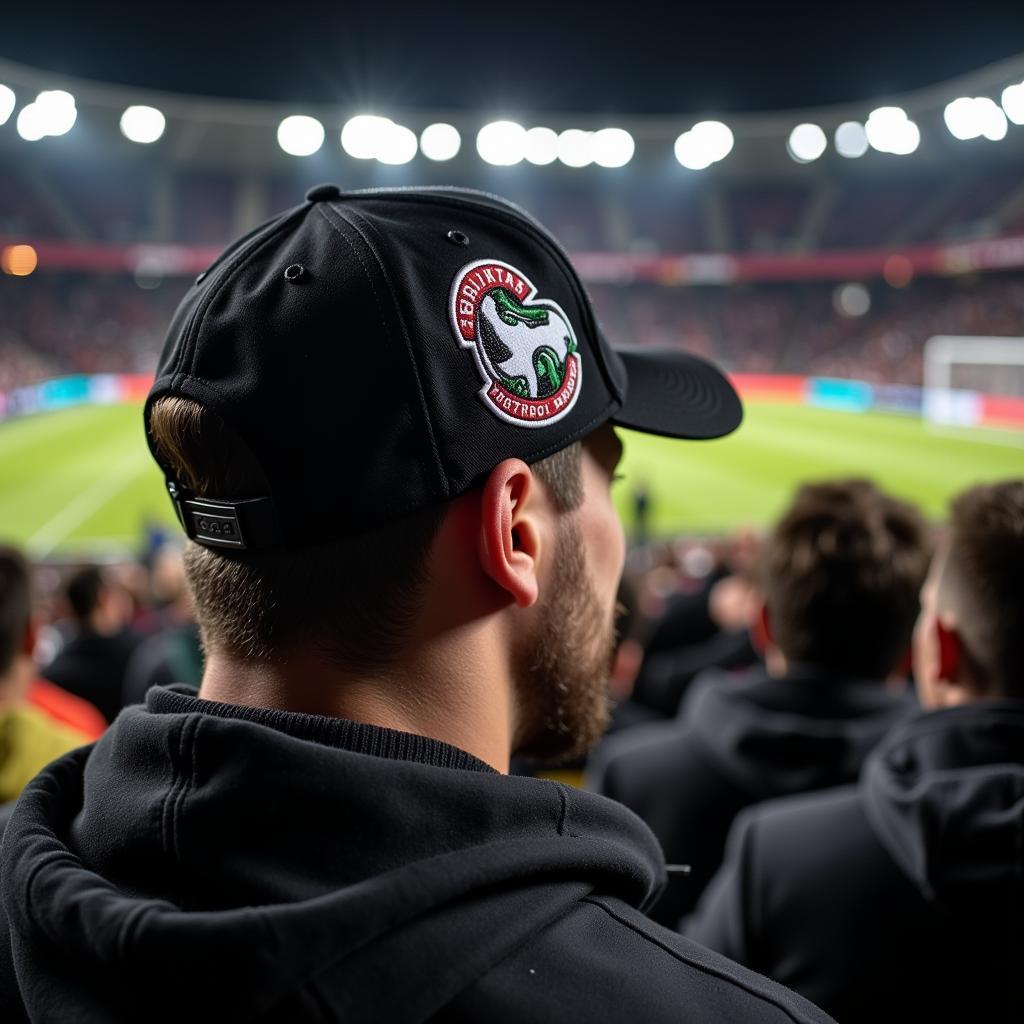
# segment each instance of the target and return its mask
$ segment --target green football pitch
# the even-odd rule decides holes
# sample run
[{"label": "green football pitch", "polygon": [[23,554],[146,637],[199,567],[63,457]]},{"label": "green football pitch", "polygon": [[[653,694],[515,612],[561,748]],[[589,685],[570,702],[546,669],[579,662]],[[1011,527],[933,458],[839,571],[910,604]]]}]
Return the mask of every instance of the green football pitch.
[{"label": "green football pitch", "polygon": [[[947,430],[938,434],[913,418],[877,414],[854,414],[751,401],[743,427],[731,438],[700,444],[685,444],[623,431],[626,453],[617,496],[625,521],[630,524],[633,488],[643,485],[651,496],[650,525],[656,533],[720,531],[736,525],[768,523],[783,507],[801,481],[853,475],[868,475],[888,490],[917,502],[932,519],[942,517],[949,496],[974,482],[1024,475],[1024,433]],[[0,538],[23,544],[36,558],[134,551],[146,522],[174,523],[173,515],[159,474],[150,459],[143,439],[140,406],[78,407],[0,423]]]}]

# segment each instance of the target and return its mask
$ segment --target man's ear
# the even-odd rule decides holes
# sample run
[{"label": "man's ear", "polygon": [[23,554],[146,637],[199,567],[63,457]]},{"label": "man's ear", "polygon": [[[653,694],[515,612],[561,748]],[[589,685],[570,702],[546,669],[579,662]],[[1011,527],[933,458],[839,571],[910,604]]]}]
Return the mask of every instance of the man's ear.
[{"label": "man's ear", "polygon": [[536,603],[539,590],[538,571],[541,547],[541,531],[537,513],[539,488],[529,466],[521,460],[509,458],[493,469],[483,487],[481,501],[480,558],[484,571],[524,609]]},{"label": "man's ear", "polygon": [[959,675],[961,664],[961,642],[959,634],[954,627],[943,623],[940,617],[936,615],[934,626],[936,632],[937,648],[939,656],[938,679],[948,683],[955,683],[959,681]]}]

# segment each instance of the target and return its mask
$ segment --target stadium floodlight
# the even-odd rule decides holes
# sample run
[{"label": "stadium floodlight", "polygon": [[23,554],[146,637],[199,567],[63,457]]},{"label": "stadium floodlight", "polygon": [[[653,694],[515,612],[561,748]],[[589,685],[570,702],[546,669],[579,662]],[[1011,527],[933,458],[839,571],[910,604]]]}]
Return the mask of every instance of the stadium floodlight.
[{"label": "stadium floodlight", "polygon": [[379,162],[390,165],[400,165],[408,163],[415,157],[418,147],[416,134],[409,128],[389,121],[388,126],[380,137],[376,154],[376,158]]},{"label": "stadium floodlight", "polygon": [[674,148],[676,158],[681,165],[692,170],[702,170],[726,157],[734,146],[734,137],[732,131],[724,123],[716,121],[704,121],[698,123],[677,138]]},{"label": "stadium floodlight", "polygon": [[566,129],[558,135],[558,159],[567,166],[575,168],[580,168],[588,165],[594,161],[594,133],[579,129]]},{"label": "stadium floodlight", "polygon": [[848,121],[840,124],[834,132],[834,142],[837,153],[841,156],[848,159],[857,159],[864,155],[869,147],[868,141],[864,126],[856,121]]},{"label": "stadium floodlight", "polygon": [[606,128],[597,131],[593,136],[592,145],[594,162],[605,168],[617,168],[626,165],[633,157],[635,150],[635,143],[631,134],[626,130],[619,128]]},{"label": "stadium floodlight", "polygon": [[1007,119],[1003,109],[988,97],[961,97],[946,105],[944,112],[944,119],[948,129],[955,138],[964,141],[981,137],[994,141],[999,141],[1005,138],[1008,130]]},{"label": "stadium floodlight", "polygon": [[12,114],[16,104],[16,97],[14,91],[7,86],[0,84],[0,125],[5,124]]},{"label": "stadium floodlight", "polygon": [[305,115],[291,115],[284,118],[280,123],[277,130],[277,140],[281,149],[290,155],[302,157],[311,155],[319,151],[325,139],[325,130],[323,124],[315,118]]},{"label": "stadium floodlight", "polygon": [[166,125],[166,119],[162,112],[154,107],[143,105],[132,105],[125,109],[120,120],[120,129],[123,135],[131,141],[141,144],[150,144],[155,142],[163,135]]},{"label": "stadium floodlight", "polygon": [[39,93],[34,101],[23,108],[19,113],[16,125],[19,135],[27,141],[37,141],[44,137],[50,136],[55,137],[64,135],[71,130],[77,118],[77,111],[73,95],[62,90],[48,90]]},{"label": "stadium floodlight", "polygon": [[1024,125],[1024,81],[1004,88],[1001,97],[1001,104],[1007,118],[1016,125]]},{"label": "stadium floodlight", "polygon": [[916,123],[910,120],[903,108],[894,106],[877,108],[871,112],[865,125],[867,140],[871,147],[880,152],[896,155],[909,155],[918,148],[920,141],[920,132]]},{"label": "stadium floodlight", "polygon": [[789,135],[786,148],[789,155],[793,160],[799,163],[810,163],[821,157],[827,147],[827,139],[824,131],[819,125],[811,123],[803,123],[795,127]]},{"label": "stadium floodlight", "polygon": [[525,157],[529,163],[539,166],[547,166],[556,160],[558,156],[559,135],[552,129],[540,125],[529,129],[526,134]]},{"label": "stadium floodlight", "polygon": [[461,135],[453,125],[445,123],[433,123],[423,130],[420,137],[420,149],[427,158],[434,161],[446,161],[456,157],[461,147]]},{"label": "stadium floodlight", "polygon": [[393,123],[388,118],[372,115],[357,115],[348,120],[342,129],[340,139],[344,151],[353,158],[367,160],[375,158],[382,138]]},{"label": "stadium floodlight", "polygon": [[483,126],[478,133],[476,141],[478,153],[485,162],[497,166],[512,166],[521,162],[525,155],[527,131],[519,124],[511,121],[496,121]]}]

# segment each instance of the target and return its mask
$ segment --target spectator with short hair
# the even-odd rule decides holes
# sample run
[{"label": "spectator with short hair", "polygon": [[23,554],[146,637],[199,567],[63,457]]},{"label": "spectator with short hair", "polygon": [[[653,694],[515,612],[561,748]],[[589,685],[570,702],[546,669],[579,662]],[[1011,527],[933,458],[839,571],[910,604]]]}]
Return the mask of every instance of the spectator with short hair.
[{"label": "spectator with short hair", "polygon": [[126,592],[100,566],[86,565],[73,572],[66,583],[66,597],[74,620],[73,633],[49,664],[42,669],[42,675],[65,690],[94,704],[109,722],[113,720],[123,705],[123,687],[128,664],[141,638],[130,626],[131,602]]},{"label": "spectator with short hair", "polygon": [[1024,952],[1024,479],[973,488],[953,502],[948,535],[935,559],[922,594],[922,609],[915,633],[914,669],[924,713],[898,727],[868,758],[857,786],[764,804],[739,820],[730,839],[730,856],[688,926],[687,934],[801,991],[844,1021],[923,1020],[1006,1022],[1024,1020],[1024,995],[1019,976]]},{"label": "spectator with short hair", "polygon": [[766,667],[735,677],[709,672],[695,683],[676,722],[640,728],[609,739],[596,754],[590,770],[591,785],[639,814],[655,832],[669,863],[682,865],[652,915],[673,927],[690,910],[721,863],[730,826],[742,808],[774,797],[844,784],[854,779],[866,754],[891,727],[914,710],[899,673],[908,652],[928,555],[927,527],[917,511],[862,479],[812,484],[802,487],[766,542],[762,578],[764,598],[760,628],[766,648]]},{"label": "spectator with short hair", "polygon": [[29,566],[20,552],[11,547],[0,545],[0,806],[17,798],[24,786],[48,763],[72,749],[88,742],[92,737],[59,721],[31,702],[29,696],[35,675],[35,667],[32,655],[34,637]]},{"label": "spectator with short hair", "polygon": [[83,1019],[134,1018],[389,1021],[622,1021],[825,1021],[807,1002],[652,923],[641,912],[663,880],[664,865],[650,831],[617,804],[552,782],[506,776],[512,752],[564,759],[588,747],[605,727],[617,584],[626,547],[610,490],[622,447],[611,422],[679,438],[717,437],[737,427],[742,410],[729,382],[706,362],[678,353],[617,353],[603,338],[581,283],[556,241],[520,208],[492,196],[456,189],[349,191],[320,185],[299,205],[243,239],[197,281],[175,318],[145,416],[150,444],[190,539],[184,559],[207,654],[201,688],[152,688],[144,705],[127,707],[93,750],[65,758],[32,783],[14,811],[0,855],[4,910],[16,972],[0,958],[0,1001],[34,1021],[73,1005]]}]

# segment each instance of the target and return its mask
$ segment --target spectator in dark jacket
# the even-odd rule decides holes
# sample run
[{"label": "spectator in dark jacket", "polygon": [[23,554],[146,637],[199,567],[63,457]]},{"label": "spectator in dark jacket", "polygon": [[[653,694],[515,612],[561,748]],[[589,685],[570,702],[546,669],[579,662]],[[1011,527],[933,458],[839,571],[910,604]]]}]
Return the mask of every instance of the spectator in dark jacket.
[{"label": "spectator in dark jacket", "polygon": [[893,724],[913,711],[914,704],[902,690],[893,689],[909,648],[919,590],[927,565],[927,529],[917,511],[862,480],[804,486],[769,538],[764,554],[762,630],[768,667],[737,678],[708,674],[694,686],[676,723],[642,727],[609,739],[592,760],[591,785],[636,811],[656,833],[670,864],[687,865],[689,873],[677,872],[652,915],[673,926],[693,907],[723,858],[729,827],[741,809],[769,798],[843,784],[855,779],[866,754]]},{"label": "spectator in dark jacket", "polygon": [[915,673],[926,712],[897,728],[868,759],[858,785],[806,797],[775,801],[751,810],[735,826],[726,863],[687,928],[688,934],[803,992],[843,1021],[983,1021],[987,1024],[1024,1020],[1020,967],[1024,960],[1024,547],[1024,480],[972,489],[954,503],[948,545],[937,557],[922,596],[923,608],[915,634]]},{"label": "spectator in dark jacket", "polygon": [[518,208],[491,196],[454,189],[348,192],[320,185],[299,205],[252,233],[198,280],[175,319],[146,410],[147,434],[191,541],[184,556],[206,654],[200,691],[157,687],[122,713],[93,748],[69,755],[39,775],[18,800],[0,847],[0,999],[5,1021],[218,1020],[388,1022],[674,1022],[811,1024],[827,1018],[804,1000],[653,923],[642,912],[663,881],[664,863],[650,831],[621,805],[547,780],[507,777],[511,753],[568,758],[587,748],[605,727],[616,592],[626,549],[610,488],[622,447],[610,420],[683,438],[722,435],[738,426],[742,409],[728,381],[711,366],[681,354],[617,355],[602,338],[582,286],[555,240]]},{"label": "spectator in dark jacket", "polygon": [[122,693],[128,664],[140,640],[140,635],[128,626],[132,606],[127,593],[98,566],[85,566],[75,571],[66,584],[66,595],[74,621],[73,633],[50,664],[43,668],[42,675],[65,690],[94,704],[109,722],[115,717],[123,705]]}]

